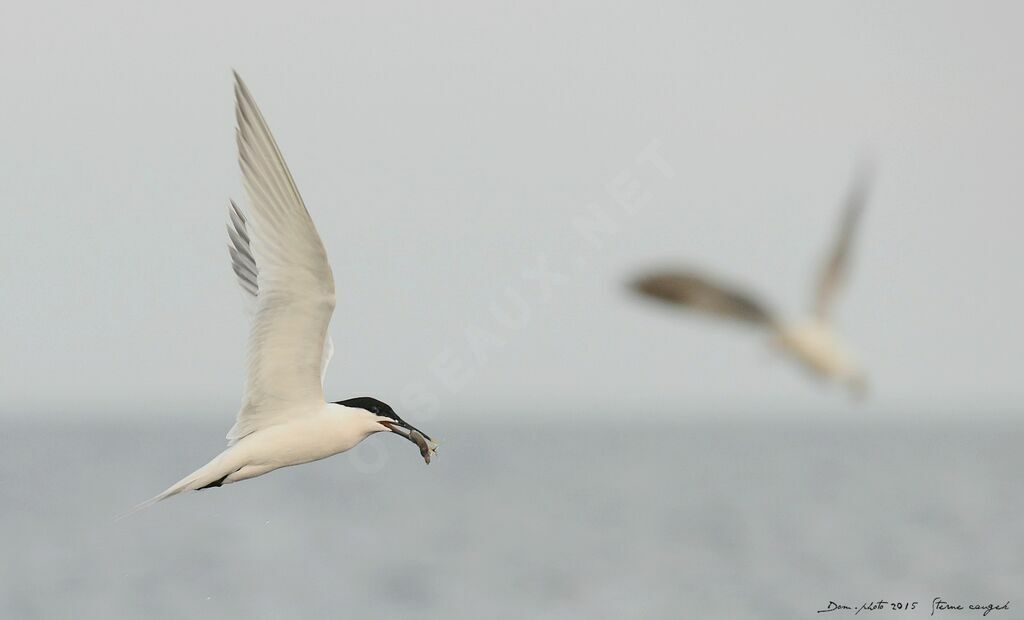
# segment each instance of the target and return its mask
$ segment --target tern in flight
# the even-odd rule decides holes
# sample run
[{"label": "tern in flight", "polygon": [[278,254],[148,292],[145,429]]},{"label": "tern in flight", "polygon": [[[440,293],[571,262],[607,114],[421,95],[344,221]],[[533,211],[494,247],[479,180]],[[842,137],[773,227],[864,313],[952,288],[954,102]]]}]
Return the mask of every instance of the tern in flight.
[{"label": "tern in flight", "polygon": [[645,297],[765,328],[773,335],[772,343],[776,349],[788,354],[816,376],[846,384],[858,398],[866,393],[866,377],[836,333],[832,324],[834,302],[846,278],[854,236],[867,198],[868,175],[861,169],[848,194],[837,238],[818,278],[812,318],[792,324],[783,322],[758,299],[744,291],[694,271],[665,269],[645,274],[631,282],[631,289]]},{"label": "tern in flight", "polygon": [[245,84],[236,73],[234,86],[239,162],[250,207],[247,216],[232,200],[228,214],[229,251],[232,269],[251,306],[252,316],[249,338],[247,383],[236,422],[227,435],[228,447],[211,461],[141,506],[148,505],[182,492],[217,487],[259,476],[280,468],[311,462],[347,451],[374,433],[393,432],[417,444],[426,463],[437,446],[429,437],[400,418],[390,406],[372,397],[361,397],[330,403],[324,401],[323,379],[334,349],[328,330],[335,303],[335,284],[325,248],[273,137]]}]

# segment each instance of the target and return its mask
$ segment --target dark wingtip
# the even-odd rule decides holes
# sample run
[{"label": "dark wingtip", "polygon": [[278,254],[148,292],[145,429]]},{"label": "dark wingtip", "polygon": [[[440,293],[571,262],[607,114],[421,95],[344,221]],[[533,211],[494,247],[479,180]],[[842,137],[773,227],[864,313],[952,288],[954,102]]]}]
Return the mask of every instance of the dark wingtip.
[{"label": "dark wingtip", "polygon": [[631,278],[627,284],[628,289],[637,295],[662,301],[675,301],[677,297],[677,292],[675,291],[669,278],[660,274],[646,274]]}]

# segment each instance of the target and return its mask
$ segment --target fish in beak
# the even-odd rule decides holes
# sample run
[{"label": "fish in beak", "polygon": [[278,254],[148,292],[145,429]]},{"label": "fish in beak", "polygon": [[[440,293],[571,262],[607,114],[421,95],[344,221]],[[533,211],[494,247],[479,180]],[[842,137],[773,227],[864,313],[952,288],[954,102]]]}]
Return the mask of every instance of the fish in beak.
[{"label": "fish in beak", "polygon": [[389,419],[380,419],[380,423],[393,433],[397,434],[414,443],[418,446],[420,453],[426,464],[430,463],[432,455],[436,453],[437,448],[439,444],[418,429],[400,419]]}]

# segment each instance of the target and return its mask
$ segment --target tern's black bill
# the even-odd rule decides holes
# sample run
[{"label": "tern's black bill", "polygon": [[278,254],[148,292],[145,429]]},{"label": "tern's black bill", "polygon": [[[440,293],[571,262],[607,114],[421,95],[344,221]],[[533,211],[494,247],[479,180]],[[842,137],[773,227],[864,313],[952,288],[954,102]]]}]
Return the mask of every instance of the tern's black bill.
[{"label": "tern's black bill", "polygon": [[387,420],[379,422],[391,431],[413,441],[412,437],[415,433],[429,441],[433,441],[430,437],[417,428],[405,422],[404,420],[399,419],[397,420]]},{"label": "tern's black bill", "polygon": [[400,420],[394,421],[389,420],[379,422],[386,427],[392,432],[398,434],[418,446],[421,455],[428,465],[431,459],[431,455],[436,449],[436,443],[416,428]]},{"label": "tern's black bill", "polygon": [[427,435],[415,427],[409,424],[399,417],[389,405],[375,398],[369,397],[358,397],[334,403],[344,406],[363,409],[379,417],[378,421],[390,431],[399,435],[416,444],[428,464],[430,460],[430,454],[436,447],[436,443]]}]

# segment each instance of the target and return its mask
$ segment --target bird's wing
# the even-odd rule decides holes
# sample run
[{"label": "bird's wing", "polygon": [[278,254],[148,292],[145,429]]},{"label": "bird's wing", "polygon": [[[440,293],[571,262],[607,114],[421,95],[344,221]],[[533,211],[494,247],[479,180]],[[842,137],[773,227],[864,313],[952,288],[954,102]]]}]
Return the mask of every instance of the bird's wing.
[{"label": "bird's wing", "polygon": [[724,317],[761,325],[773,325],[775,321],[773,314],[761,303],[746,293],[716,282],[693,272],[667,270],[647,274],[634,280],[631,287],[634,291],[646,297]]},{"label": "bird's wing", "polygon": [[828,318],[837,294],[846,280],[852,245],[867,198],[869,186],[869,172],[863,169],[857,175],[847,196],[842,218],[834,245],[826,260],[818,280],[815,297],[814,314],[823,321]]},{"label": "bird's wing", "polygon": [[[247,221],[244,214],[234,201],[230,201],[228,229],[229,243],[228,247],[233,270],[236,276],[239,286],[246,298],[247,308],[251,314],[255,314],[256,304],[259,294],[258,277],[259,271],[251,245],[251,239],[248,232]],[[324,382],[327,368],[334,352],[334,345],[329,333],[325,339],[320,370],[322,386]]]},{"label": "bird's wing", "polygon": [[246,391],[237,421],[226,437],[233,442],[256,430],[277,424],[304,409],[303,405],[323,402],[322,373],[330,354],[327,331],[335,303],[335,289],[332,273],[324,247],[272,135],[245,84],[235,73],[237,143],[244,184],[251,206],[248,219],[233,207],[230,228],[232,265],[243,289],[255,298],[255,311],[250,332]]},{"label": "bird's wing", "polygon": [[247,294],[247,301],[255,302],[258,296],[258,277],[259,271],[253,252],[246,219],[240,208],[233,201],[230,201],[228,228],[229,242],[228,248],[233,270],[242,291]]}]

